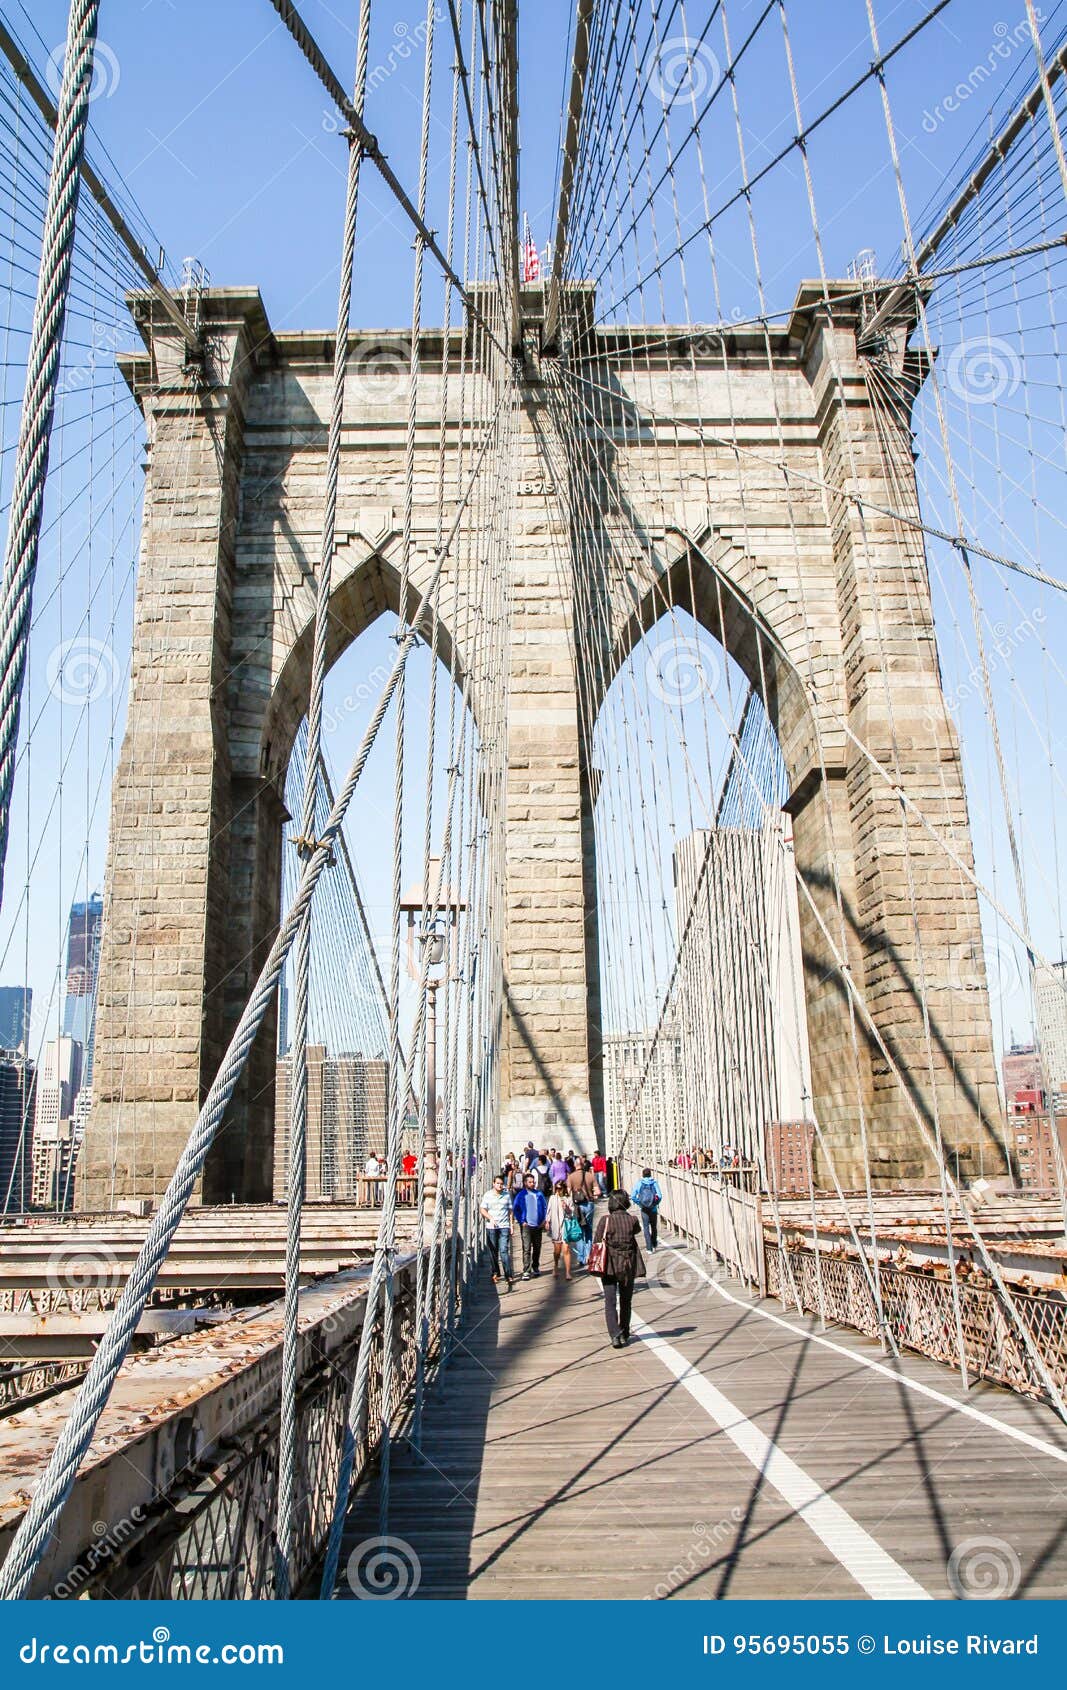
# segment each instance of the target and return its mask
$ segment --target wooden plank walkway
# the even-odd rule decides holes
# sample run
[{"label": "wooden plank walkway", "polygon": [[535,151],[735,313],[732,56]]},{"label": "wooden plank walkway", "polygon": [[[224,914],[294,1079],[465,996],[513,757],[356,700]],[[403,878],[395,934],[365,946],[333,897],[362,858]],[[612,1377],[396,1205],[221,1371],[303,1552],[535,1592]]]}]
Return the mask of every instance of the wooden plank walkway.
[{"label": "wooden plank walkway", "polygon": [[[819,1343],[814,1321],[753,1301],[738,1284],[722,1277],[713,1285],[687,1265],[696,1255],[671,1246],[650,1257],[650,1279],[635,1295],[635,1339],[621,1352],[607,1346],[599,1285],[581,1273],[570,1285],[545,1275],[501,1297],[487,1279],[471,1309],[459,1352],[426,1408],[423,1464],[401,1455],[393,1464],[389,1531],[418,1575],[415,1598],[858,1598],[875,1595],[1064,1597],[1067,1593],[1067,1430],[1051,1412],[992,1386],[978,1386],[963,1400],[956,1376],[934,1363],[911,1356],[887,1369],[876,1344],[836,1328]],[[377,1535],[377,1487],[372,1481],[353,1503],[342,1564]],[[354,1556],[352,1577],[357,1583],[373,1545]],[[338,1597],[354,1594],[343,1575]]]}]

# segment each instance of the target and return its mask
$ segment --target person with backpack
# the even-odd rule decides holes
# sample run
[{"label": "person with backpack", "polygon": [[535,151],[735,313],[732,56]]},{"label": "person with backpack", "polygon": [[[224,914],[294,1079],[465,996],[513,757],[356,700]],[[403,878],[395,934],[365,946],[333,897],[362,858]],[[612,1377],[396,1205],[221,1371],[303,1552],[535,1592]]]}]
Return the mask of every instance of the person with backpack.
[{"label": "person with backpack", "polygon": [[631,1200],[625,1190],[611,1192],[608,1201],[608,1211],[597,1224],[591,1262],[596,1260],[596,1245],[604,1244],[603,1263],[595,1269],[602,1281],[607,1332],[613,1348],[623,1348],[629,1341],[632,1303],[635,1279],[645,1275],[646,1268],[638,1246],[639,1226],[636,1217],[629,1212]]},{"label": "person with backpack", "polygon": [[572,1279],[572,1250],[580,1243],[582,1236],[581,1224],[576,1214],[574,1202],[562,1182],[557,1182],[552,1195],[547,1201],[546,1229],[553,1246],[553,1279],[557,1274],[561,1256],[567,1281]]},{"label": "person with backpack", "polygon": [[568,1176],[566,1182],[567,1190],[575,1209],[575,1215],[581,1226],[581,1238],[577,1245],[577,1258],[580,1265],[584,1265],[587,1261],[592,1242],[592,1232],[594,1205],[599,1193],[595,1177],[582,1158],[577,1156],[574,1169]]},{"label": "person with backpack", "polygon": [[535,1175],[531,1172],[525,1176],[523,1188],[516,1192],[513,1202],[513,1212],[520,1226],[523,1257],[523,1281],[540,1275],[540,1258],[544,1228],[547,1214],[547,1201],[544,1195],[537,1187]]},{"label": "person with backpack", "polygon": [[547,1200],[554,1188],[554,1183],[547,1154],[543,1150],[535,1159],[533,1165],[528,1171],[534,1175],[537,1188]]},{"label": "person with backpack", "polygon": [[640,1211],[646,1246],[651,1254],[658,1248],[658,1225],[659,1207],[662,1201],[662,1192],[657,1180],[653,1177],[651,1169],[646,1167],[642,1170],[642,1174],[632,1193],[632,1199]]}]

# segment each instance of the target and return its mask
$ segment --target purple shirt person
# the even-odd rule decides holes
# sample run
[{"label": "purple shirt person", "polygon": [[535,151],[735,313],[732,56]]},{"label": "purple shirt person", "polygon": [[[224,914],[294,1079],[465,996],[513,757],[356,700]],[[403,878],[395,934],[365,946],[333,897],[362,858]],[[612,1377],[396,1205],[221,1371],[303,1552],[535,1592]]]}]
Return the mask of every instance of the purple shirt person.
[{"label": "purple shirt person", "polygon": [[566,1183],[570,1170],[567,1163],[559,1156],[551,1162],[549,1171],[553,1186],[558,1181]]}]

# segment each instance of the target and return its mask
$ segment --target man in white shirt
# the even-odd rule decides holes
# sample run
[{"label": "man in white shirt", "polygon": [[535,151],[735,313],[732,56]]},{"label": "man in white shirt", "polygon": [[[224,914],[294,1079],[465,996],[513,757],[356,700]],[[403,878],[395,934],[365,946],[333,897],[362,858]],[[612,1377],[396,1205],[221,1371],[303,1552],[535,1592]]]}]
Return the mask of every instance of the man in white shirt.
[{"label": "man in white shirt", "polygon": [[384,1170],[375,1153],[371,1152],[367,1158],[365,1165],[365,1175],[369,1177],[376,1177],[381,1175]]},{"label": "man in white shirt", "polygon": [[512,1290],[511,1233],[511,1202],[503,1173],[498,1173],[481,1199],[480,1214],[486,1226],[486,1237],[493,1265],[493,1283],[503,1280],[507,1292]]}]

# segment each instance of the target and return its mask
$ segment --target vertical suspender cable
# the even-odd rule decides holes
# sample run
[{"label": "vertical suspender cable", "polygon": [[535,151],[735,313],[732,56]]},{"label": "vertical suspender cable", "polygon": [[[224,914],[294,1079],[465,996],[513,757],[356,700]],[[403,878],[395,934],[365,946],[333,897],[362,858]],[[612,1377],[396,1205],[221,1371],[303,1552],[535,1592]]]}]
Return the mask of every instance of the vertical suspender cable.
[{"label": "vertical suspender cable", "polygon": [[2,897],[22,693],[26,667],[31,611],[63,332],[73,258],[76,220],[100,0],[71,0],[65,60],[42,237],[41,256],[14,475],[0,606],[0,893]]},{"label": "vertical suspender cable", "polygon": [[[276,1594],[283,1599],[290,1597],[297,1481],[297,1439],[296,1408],[301,1212],[305,1195],[307,1139],[307,1053],[312,909],[310,903],[296,938],[290,1141],[287,1174],[287,1232],[277,1519]],[[325,502],[316,597],[301,834],[298,847],[305,861],[315,848],[315,816],[321,755],[322,713],[341,438],[362,144],[350,130],[344,228],[334,354],[332,404],[327,443]],[[370,0],[361,0],[353,106],[358,115],[363,113],[369,56]]]}]

